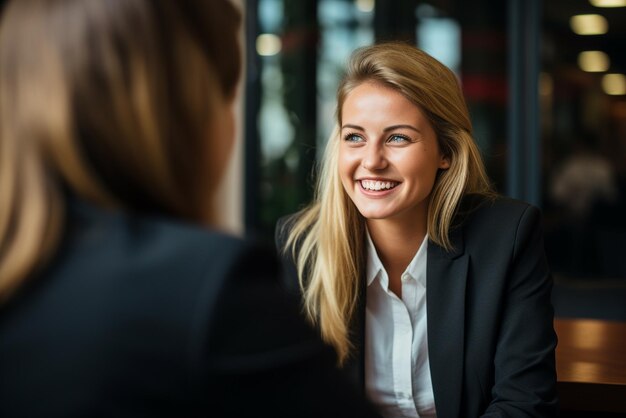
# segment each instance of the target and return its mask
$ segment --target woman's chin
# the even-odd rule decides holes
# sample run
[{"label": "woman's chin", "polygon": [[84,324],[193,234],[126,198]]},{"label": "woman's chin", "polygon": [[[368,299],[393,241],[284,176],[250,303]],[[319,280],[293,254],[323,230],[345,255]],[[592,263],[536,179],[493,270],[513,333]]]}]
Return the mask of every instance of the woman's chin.
[{"label": "woman's chin", "polygon": [[362,210],[364,211],[359,210],[359,213],[367,220],[382,220],[387,219],[393,216],[393,213],[389,213],[388,211],[380,210]]}]

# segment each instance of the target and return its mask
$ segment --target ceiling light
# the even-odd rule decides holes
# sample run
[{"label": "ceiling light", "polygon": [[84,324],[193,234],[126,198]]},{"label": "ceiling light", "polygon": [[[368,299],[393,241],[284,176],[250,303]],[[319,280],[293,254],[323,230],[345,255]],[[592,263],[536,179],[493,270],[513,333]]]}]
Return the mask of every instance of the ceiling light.
[{"label": "ceiling light", "polygon": [[608,29],[608,22],[604,17],[598,14],[586,14],[582,15],[577,15],[570,18],[570,27],[576,34],[583,35],[598,35],[607,33]]},{"label": "ceiling light", "polygon": [[626,0],[590,0],[590,2],[593,6],[598,7],[608,8],[619,7],[626,7]]},{"label": "ceiling light", "polygon": [[578,59],[578,64],[580,68],[584,71],[591,72],[602,72],[608,70],[610,65],[610,61],[608,55],[601,51],[584,51],[579,54]]},{"label": "ceiling light", "polygon": [[611,95],[626,95],[626,77],[624,74],[615,73],[604,75],[602,79],[602,87],[606,94]]},{"label": "ceiling light", "polygon": [[356,0],[355,2],[356,6],[359,11],[368,13],[373,11],[375,6],[375,1],[373,0]]},{"label": "ceiling light", "polygon": [[258,54],[262,56],[272,56],[277,54],[281,51],[282,47],[282,42],[279,36],[272,34],[260,34],[256,40],[256,49]]}]

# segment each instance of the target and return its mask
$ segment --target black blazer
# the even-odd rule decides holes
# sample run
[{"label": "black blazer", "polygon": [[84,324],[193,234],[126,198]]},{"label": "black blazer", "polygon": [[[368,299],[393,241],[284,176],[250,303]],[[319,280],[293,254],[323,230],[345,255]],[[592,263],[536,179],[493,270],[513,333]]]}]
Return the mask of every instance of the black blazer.
[{"label": "black blazer", "polygon": [[282,417],[373,416],[359,393],[336,371],[334,354],[298,314],[298,304],[281,290],[276,256],[252,244],[225,235],[165,219],[108,212],[76,201],[70,206],[69,225],[54,261],[0,308],[0,416],[4,418],[23,417],[177,417],[200,416],[227,417],[278,416]]},{"label": "black blazer", "polygon": [[[557,415],[556,380],[554,352],[557,340],[553,328],[553,309],[550,301],[552,281],[544,254],[540,211],[535,207],[515,200],[500,198],[490,202],[480,198],[465,198],[450,236],[454,250],[449,252],[429,241],[427,260],[427,331],[432,382],[438,418],[493,416],[522,417],[547,417]],[[351,327],[356,353],[346,367],[362,387],[364,382],[364,354],[365,280],[362,280],[359,314]],[[283,256],[290,288],[297,291],[297,277],[293,259],[287,251]],[[292,216],[279,221],[276,238],[278,247],[283,249]]]}]

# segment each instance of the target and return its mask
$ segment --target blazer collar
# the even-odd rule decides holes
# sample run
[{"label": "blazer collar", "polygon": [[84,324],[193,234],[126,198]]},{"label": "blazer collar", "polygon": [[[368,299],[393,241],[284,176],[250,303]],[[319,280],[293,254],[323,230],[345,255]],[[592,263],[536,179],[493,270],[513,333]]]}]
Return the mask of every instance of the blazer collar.
[{"label": "blazer collar", "polygon": [[365,341],[365,327],[366,303],[365,299],[366,291],[366,284],[365,277],[363,274],[360,283],[360,290],[357,302],[356,310],[350,324],[349,330],[350,336],[350,340],[353,344],[353,349],[351,354],[344,365],[343,369],[352,381],[365,392],[365,355],[364,351]]},{"label": "blazer collar", "polygon": [[[464,240],[462,228],[458,226],[453,226],[449,233],[450,240],[453,247],[448,251],[442,248],[431,242],[429,242],[429,262],[431,256],[435,253],[439,256],[444,257],[450,259],[455,259],[463,255],[465,250],[464,245]],[[431,253],[430,249],[436,247],[438,248]]]}]

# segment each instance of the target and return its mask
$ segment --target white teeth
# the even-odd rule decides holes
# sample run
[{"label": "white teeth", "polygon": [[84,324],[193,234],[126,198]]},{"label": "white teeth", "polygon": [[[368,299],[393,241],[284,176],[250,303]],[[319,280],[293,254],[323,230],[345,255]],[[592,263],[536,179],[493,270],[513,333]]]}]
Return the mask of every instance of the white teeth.
[{"label": "white teeth", "polygon": [[377,191],[382,190],[387,190],[396,187],[398,183],[396,182],[385,182],[370,180],[361,180],[361,184],[364,189]]}]

